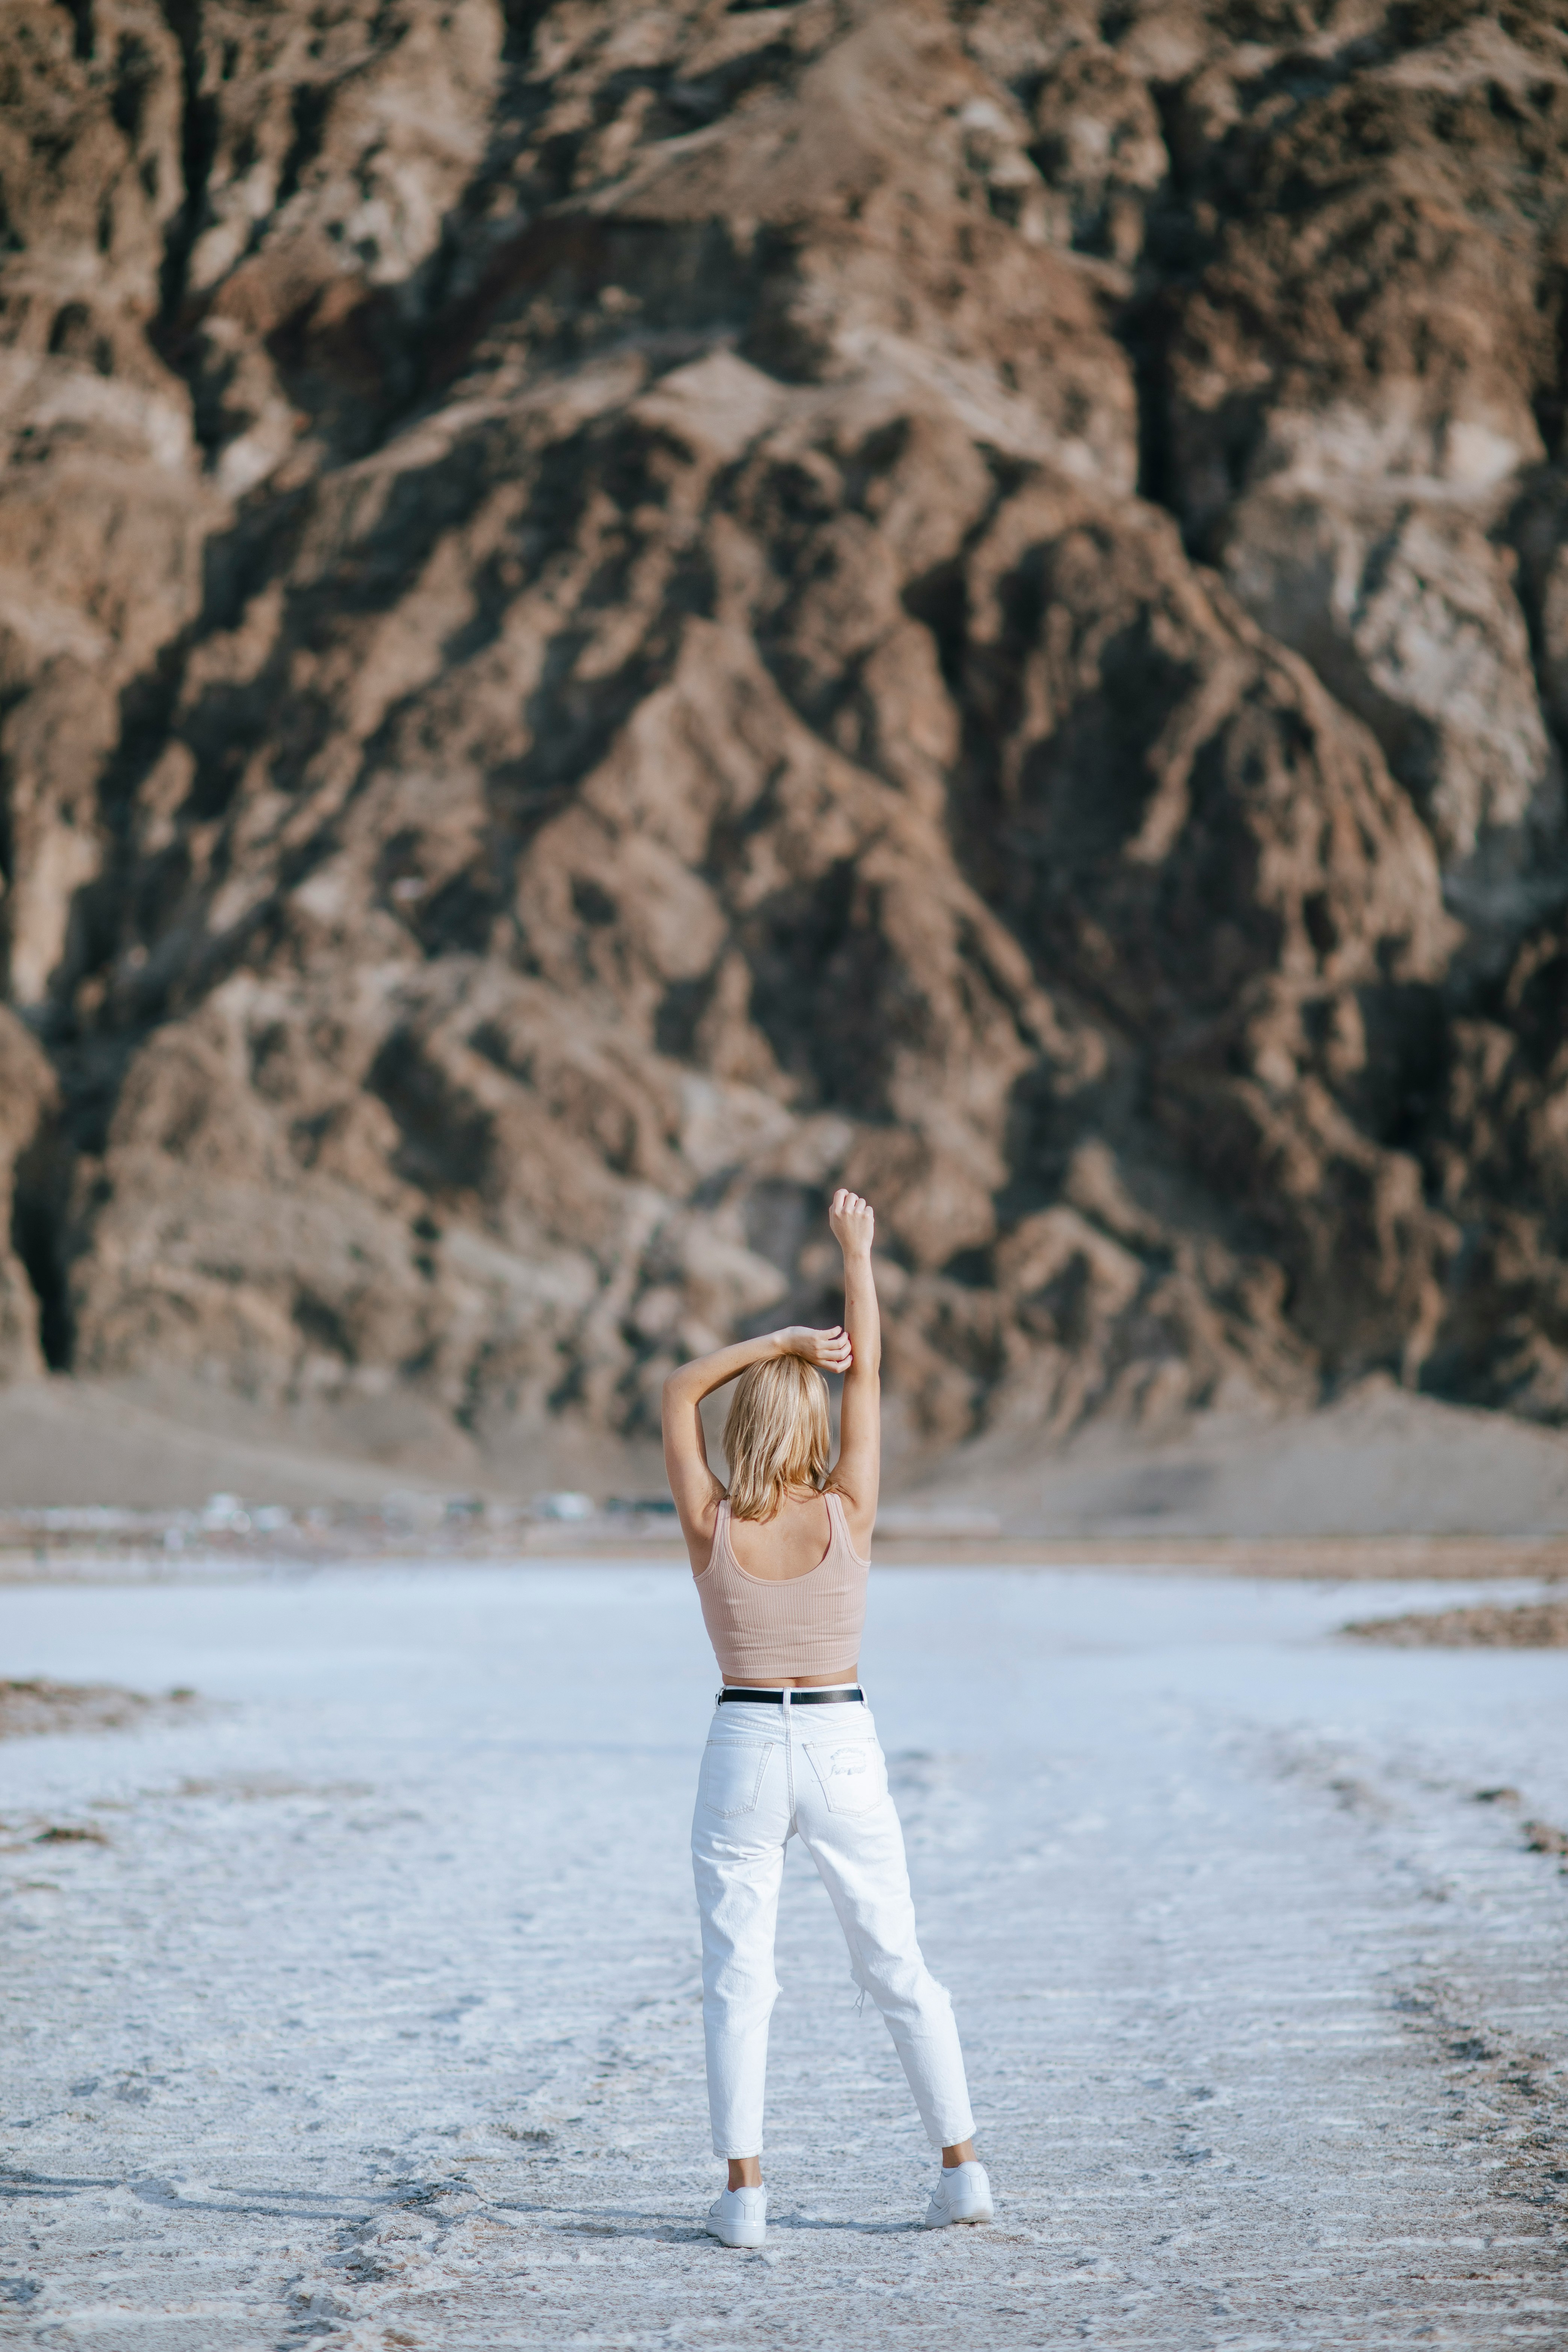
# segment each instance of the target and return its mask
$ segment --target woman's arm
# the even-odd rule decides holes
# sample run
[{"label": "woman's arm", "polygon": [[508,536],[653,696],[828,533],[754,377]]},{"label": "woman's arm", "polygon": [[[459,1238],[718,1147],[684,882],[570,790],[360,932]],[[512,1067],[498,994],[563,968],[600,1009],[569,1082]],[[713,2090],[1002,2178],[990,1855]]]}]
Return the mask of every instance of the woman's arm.
[{"label": "woman's arm", "polygon": [[862,1197],[841,1188],[835,1195],[829,1213],[830,1227],[840,1244],[844,1257],[845,1322],[851,1350],[851,1363],[845,1380],[841,1408],[840,1445],[833,1483],[842,1495],[851,1536],[860,1552],[868,1552],[877,1515],[880,1465],[879,1380],[881,1349],[879,1315],[871,1261],[875,1213]]},{"label": "woman's arm", "polygon": [[700,1408],[703,1399],[754,1364],[777,1356],[798,1355],[826,1370],[844,1371],[850,1360],[850,1342],[841,1326],[826,1330],[792,1326],[697,1358],[668,1375],[662,1391],[662,1428],[667,1475],[695,1573],[701,1574],[711,1549],[717,1510],[724,1490],[709,1465]]}]

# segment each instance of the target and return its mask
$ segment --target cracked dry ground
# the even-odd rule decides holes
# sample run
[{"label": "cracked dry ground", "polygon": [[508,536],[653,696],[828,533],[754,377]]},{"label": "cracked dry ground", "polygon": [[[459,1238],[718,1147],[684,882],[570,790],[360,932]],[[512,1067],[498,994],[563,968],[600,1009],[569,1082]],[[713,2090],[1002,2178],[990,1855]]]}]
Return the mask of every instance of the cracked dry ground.
[{"label": "cracked dry ground", "polygon": [[[1525,1815],[1568,1822],[1568,1722],[1561,1654],[1375,1652],[1337,1637],[1348,1598],[1325,1587],[1150,1577],[921,1570],[879,1572],[864,1664],[907,1824],[928,1954],[955,1994],[999,2210],[993,2230],[928,2236],[916,2228],[931,2166],[879,2020],[859,2015],[826,1901],[797,1852],[785,1876],[768,2156],[774,2210],[766,2256],[727,2254],[700,2231],[718,2171],[707,2150],[687,1820],[711,1687],[688,1578],[675,1569],[530,1569],[354,1571],[95,1592],[22,1586],[0,1593],[0,1638],[15,1672],[203,1691],[200,1719],[6,1743],[4,1769],[4,2334],[19,2344],[167,2352],[266,2347],[780,2346],[1561,2347],[1568,2338],[1568,1878],[1521,1836]],[[1360,1586],[1356,1608],[1430,1603],[1426,1589]]]}]

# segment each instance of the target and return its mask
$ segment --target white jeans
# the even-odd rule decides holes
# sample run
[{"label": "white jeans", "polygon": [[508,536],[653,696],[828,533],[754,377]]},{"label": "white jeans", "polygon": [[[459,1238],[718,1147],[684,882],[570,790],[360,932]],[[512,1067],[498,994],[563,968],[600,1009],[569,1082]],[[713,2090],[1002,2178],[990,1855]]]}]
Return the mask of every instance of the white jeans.
[{"label": "white jeans", "polygon": [[853,1980],[876,2000],[892,2037],[930,2139],[938,2147],[966,2140],[973,2129],[960,2046],[949,1996],[931,1976],[919,1950],[901,1830],[870,1711],[862,1701],[795,1706],[729,1702],[716,1708],[701,1767],[692,1834],[693,1864],[702,1927],[705,2038],[713,2148],[723,2158],[761,2154],[768,2031],[778,1986],[773,1966],[775,1923],[786,1843],[798,1832],[827,1889],[848,1944]]}]

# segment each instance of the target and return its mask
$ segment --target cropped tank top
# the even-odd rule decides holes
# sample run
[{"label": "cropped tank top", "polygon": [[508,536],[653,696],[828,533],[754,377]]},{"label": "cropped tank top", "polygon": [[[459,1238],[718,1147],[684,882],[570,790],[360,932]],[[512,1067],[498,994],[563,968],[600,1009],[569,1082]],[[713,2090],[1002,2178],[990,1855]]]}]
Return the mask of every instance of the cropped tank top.
[{"label": "cropped tank top", "polygon": [[763,1684],[771,1676],[795,1677],[834,1674],[857,1663],[865,1620],[869,1562],[853,1549],[840,1496],[830,1490],[825,1496],[831,1528],[827,1550],[814,1570],[783,1580],[755,1578],[739,1565],[730,1538],[731,1505],[721,1501],[709,1563],[696,1580],[706,1627],[724,1681]]}]

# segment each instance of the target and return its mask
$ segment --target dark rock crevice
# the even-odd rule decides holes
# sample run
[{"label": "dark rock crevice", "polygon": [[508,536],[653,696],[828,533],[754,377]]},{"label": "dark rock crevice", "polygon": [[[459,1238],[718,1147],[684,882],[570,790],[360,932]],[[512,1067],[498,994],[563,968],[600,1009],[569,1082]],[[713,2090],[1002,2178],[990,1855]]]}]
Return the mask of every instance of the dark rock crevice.
[{"label": "dark rock crevice", "polygon": [[13,1175],[10,1244],[37,1299],[39,1348],[45,1366],[53,1372],[71,1370],[74,1332],[69,1291],[69,1159],[58,1134],[40,1137],[16,1160]]},{"label": "dark rock crevice", "polygon": [[182,200],[166,230],[160,278],[161,307],[153,330],[153,342],[177,368],[189,362],[183,347],[187,274],[192,249],[200,230],[209,173],[216,149],[219,124],[216,104],[203,90],[203,0],[161,0],[163,13],[178,46],[181,65],[182,98],[179,152],[183,176]]}]

